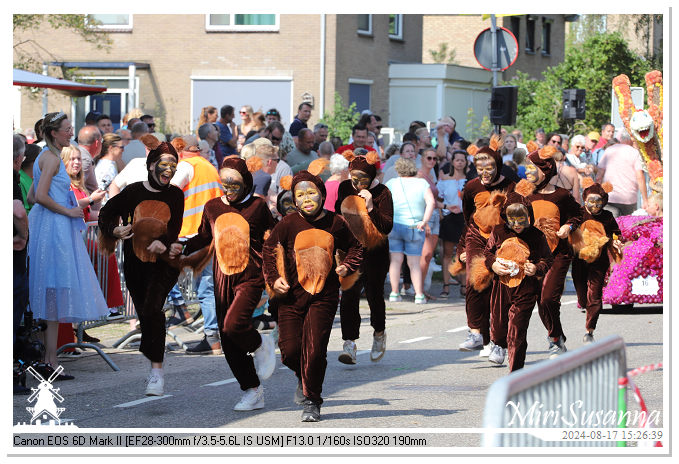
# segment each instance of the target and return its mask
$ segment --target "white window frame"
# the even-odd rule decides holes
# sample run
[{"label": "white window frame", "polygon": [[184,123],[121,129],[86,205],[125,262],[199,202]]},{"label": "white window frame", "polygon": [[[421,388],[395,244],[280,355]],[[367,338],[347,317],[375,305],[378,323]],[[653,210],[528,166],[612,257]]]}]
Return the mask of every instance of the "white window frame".
[{"label": "white window frame", "polygon": [[128,15],[129,20],[127,25],[108,25],[104,24],[100,25],[88,25],[90,28],[99,30],[112,32],[117,31],[133,31],[133,14]]},{"label": "white window frame", "polygon": [[210,14],[205,14],[205,23],[206,31],[211,32],[250,32],[273,31],[280,31],[280,14],[275,14],[275,21],[273,25],[237,25],[233,24],[235,22],[235,14],[229,14],[231,25],[214,25],[210,24]]},{"label": "white window frame", "polygon": [[360,35],[372,36],[373,34],[373,16],[372,14],[368,14],[368,30],[358,29],[358,24],[357,27],[357,33]]},{"label": "white window frame", "polygon": [[389,38],[392,39],[403,40],[403,14],[394,14],[395,18],[397,33],[395,34],[389,34]]}]

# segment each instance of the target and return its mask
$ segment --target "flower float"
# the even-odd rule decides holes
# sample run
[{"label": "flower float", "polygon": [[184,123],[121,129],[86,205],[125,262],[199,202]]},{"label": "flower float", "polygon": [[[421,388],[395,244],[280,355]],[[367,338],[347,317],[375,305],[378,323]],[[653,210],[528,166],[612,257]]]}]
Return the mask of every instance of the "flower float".
[{"label": "flower float", "polygon": [[[603,304],[658,303],[663,303],[663,217],[631,216],[623,216],[616,219],[621,231],[620,240],[625,244],[622,259],[619,263],[612,265],[603,292]],[[655,279],[658,285],[658,291],[652,294],[642,291],[635,291],[634,280],[638,282],[642,279],[649,278],[650,283]]]}]

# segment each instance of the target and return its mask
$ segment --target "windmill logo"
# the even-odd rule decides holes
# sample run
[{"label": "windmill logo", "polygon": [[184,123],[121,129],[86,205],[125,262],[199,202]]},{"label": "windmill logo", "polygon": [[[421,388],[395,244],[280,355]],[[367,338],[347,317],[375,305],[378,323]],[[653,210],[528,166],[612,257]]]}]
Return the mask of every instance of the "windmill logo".
[{"label": "windmill logo", "polygon": [[30,404],[35,401],[35,406],[25,408],[32,415],[30,423],[33,425],[40,425],[47,421],[51,424],[58,424],[60,421],[59,417],[66,408],[56,406],[55,399],[61,404],[65,399],[59,394],[59,388],[53,388],[52,383],[63,370],[63,366],[58,366],[46,381],[31,365],[26,370],[38,380],[39,384],[36,388],[31,387],[32,393],[27,400]]}]

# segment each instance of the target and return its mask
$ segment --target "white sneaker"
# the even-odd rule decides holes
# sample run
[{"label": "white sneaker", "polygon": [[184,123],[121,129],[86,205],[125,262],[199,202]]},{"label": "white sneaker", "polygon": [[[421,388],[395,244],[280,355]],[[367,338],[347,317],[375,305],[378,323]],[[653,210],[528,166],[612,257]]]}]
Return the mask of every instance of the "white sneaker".
[{"label": "white sneaker", "polygon": [[261,334],[262,341],[260,346],[254,353],[254,361],[256,372],[260,380],[266,380],[273,374],[276,364],[275,349],[273,341],[269,335]]},{"label": "white sneaker", "polygon": [[249,411],[257,409],[262,409],[264,406],[263,390],[263,386],[261,384],[259,387],[251,388],[246,390],[240,401],[232,408],[236,411]]},{"label": "white sneaker", "polygon": [[468,351],[481,350],[483,347],[483,336],[480,334],[473,333],[469,330],[467,339],[458,346],[461,351]]},{"label": "white sneaker", "polygon": [[371,361],[376,362],[380,360],[384,356],[386,348],[386,332],[383,332],[382,335],[373,335],[373,343],[371,352],[370,357]]},{"label": "white sneaker", "polygon": [[343,346],[343,352],[339,355],[338,360],[345,364],[356,364],[356,354],[357,348],[355,342],[351,340],[345,340]]},{"label": "white sneaker", "polygon": [[493,345],[493,347],[488,359],[492,363],[499,365],[503,364],[505,359],[506,351],[505,349],[497,345]]},{"label": "white sneaker", "polygon": [[485,345],[484,345],[482,349],[479,353],[479,357],[489,357],[494,345],[492,341]]},{"label": "white sneaker", "polygon": [[147,387],[145,393],[146,396],[163,396],[164,388],[164,380],[163,376],[152,372],[147,380]]}]

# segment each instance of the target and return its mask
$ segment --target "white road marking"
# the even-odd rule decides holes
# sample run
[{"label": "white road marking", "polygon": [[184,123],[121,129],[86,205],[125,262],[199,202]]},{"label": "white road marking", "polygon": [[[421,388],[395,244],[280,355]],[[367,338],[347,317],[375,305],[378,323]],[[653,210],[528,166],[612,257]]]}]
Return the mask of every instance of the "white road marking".
[{"label": "white road marking", "polygon": [[412,343],[429,339],[433,338],[432,337],[426,336],[424,337],[420,337],[402,341],[398,342],[400,343]]},{"label": "white road marking", "polygon": [[469,330],[468,326],[463,326],[448,330],[445,332],[452,333],[461,332],[467,330]]},{"label": "white road marking", "polygon": [[134,406],[148,402],[161,399],[166,398],[173,396],[174,395],[164,395],[162,396],[151,396],[147,397],[137,400],[117,405],[113,406],[116,407],[122,408]]},{"label": "white road marking", "polygon": [[371,350],[360,350],[362,351],[357,351],[357,353],[355,354],[360,355],[367,354],[371,352]]},{"label": "white road marking", "polygon": [[231,379],[228,379],[211,383],[203,385],[202,384],[203,387],[208,386],[218,386],[231,383],[237,382],[238,381],[234,378],[229,378]]}]

